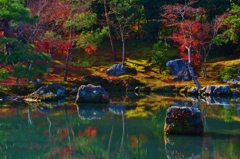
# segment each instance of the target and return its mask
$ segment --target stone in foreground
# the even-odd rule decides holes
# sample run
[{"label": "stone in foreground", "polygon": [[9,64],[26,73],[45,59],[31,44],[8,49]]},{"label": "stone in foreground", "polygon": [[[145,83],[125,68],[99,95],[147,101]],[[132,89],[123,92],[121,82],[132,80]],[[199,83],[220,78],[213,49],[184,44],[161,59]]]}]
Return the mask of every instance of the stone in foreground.
[{"label": "stone in foreground", "polygon": [[198,108],[188,107],[171,106],[167,111],[166,114],[164,129],[165,134],[174,134],[193,135],[201,135],[203,132],[203,123],[201,115],[201,113]]},{"label": "stone in foreground", "polygon": [[79,87],[76,99],[76,102],[91,103],[108,103],[110,100],[108,92],[106,92],[102,86],[97,86],[90,84],[86,85],[82,85]]}]

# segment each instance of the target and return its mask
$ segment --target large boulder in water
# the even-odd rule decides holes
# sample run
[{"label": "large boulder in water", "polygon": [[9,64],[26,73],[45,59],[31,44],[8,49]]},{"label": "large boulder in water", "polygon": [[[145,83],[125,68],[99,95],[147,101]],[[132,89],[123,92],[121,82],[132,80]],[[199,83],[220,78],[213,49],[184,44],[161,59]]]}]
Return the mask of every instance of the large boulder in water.
[{"label": "large boulder in water", "polygon": [[164,129],[165,134],[175,134],[194,135],[201,135],[203,132],[203,123],[202,119],[201,114],[198,108],[188,107],[171,106],[167,111],[166,114]]},{"label": "large boulder in water", "polygon": [[57,83],[52,83],[54,84],[50,84],[45,86],[40,87],[39,89],[32,93],[28,95],[27,94],[27,98],[37,99],[44,100],[57,100],[66,98],[66,93],[67,89],[63,86]]},{"label": "large boulder in water", "polygon": [[175,60],[171,60],[166,63],[166,66],[171,68],[171,72],[173,76],[177,76],[180,72],[185,71],[187,68],[186,61],[185,61],[181,59],[177,59]]},{"label": "large boulder in water", "polygon": [[113,76],[119,76],[125,73],[126,73],[126,69],[124,65],[120,64],[114,64],[111,68],[107,69],[106,73],[108,74],[106,75]]},{"label": "large boulder in water", "polygon": [[90,84],[86,85],[82,85],[79,87],[76,99],[76,102],[97,103],[108,103],[110,100],[108,92],[106,92],[102,86],[97,86]]}]

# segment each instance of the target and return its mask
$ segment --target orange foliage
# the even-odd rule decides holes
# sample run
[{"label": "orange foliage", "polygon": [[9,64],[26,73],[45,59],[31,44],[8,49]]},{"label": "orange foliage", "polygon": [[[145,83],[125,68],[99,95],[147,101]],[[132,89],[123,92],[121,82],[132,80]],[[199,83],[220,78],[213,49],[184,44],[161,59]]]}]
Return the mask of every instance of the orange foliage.
[{"label": "orange foliage", "polygon": [[133,134],[130,138],[131,142],[131,146],[136,146],[138,144],[142,145],[143,144],[146,142],[147,142],[147,138],[142,134],[140,132],[139,139],[134,135]]},{"label": "orange foliage", "polygon": [[90,55],[94,54],[97,50],[97,48],[94,44],[93,46],[90,46],[84,49],[89,55]]},{"label": "orange foliage", "polygon": [[84,132],[84,135],[88,137],[88,138],[92,138],[96,136],[97,134],[97,129],[95,127],[89,126],[89,128],[88,126]]},{"label": "orange foliage", "polygon": [[58,134],[60,135],[60,139],[61,141],[66,137],[68,136],[68,128],[66,128],[58,130]]},{"label": "orange foliage", "polygon": [[130,138],[131,142],[131,146],[136,146],[138,142],[138,140],[136,136],[132,135]]}]

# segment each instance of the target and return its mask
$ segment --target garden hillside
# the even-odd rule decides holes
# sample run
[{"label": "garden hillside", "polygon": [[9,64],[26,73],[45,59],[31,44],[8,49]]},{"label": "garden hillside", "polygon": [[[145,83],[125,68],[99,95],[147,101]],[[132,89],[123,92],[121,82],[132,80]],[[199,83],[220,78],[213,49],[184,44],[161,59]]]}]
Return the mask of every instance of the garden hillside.
[{"label": "garden hillside", "polygon": [[[124,64],[128,70],[126,74],[119,76],[108,76],[105,71],[115,64],[122,62],[121,42],[115,41],[117,60],[113,60],[110,48],[110,44],[108,41],[104,41],[99,49],[95,53],[91,54],[86,53],[85,50],[79,49],[74,50],[69,65],[68,80],[64,82],[64,77],[65,55],[59,56],[53,56],[51,61],[49,64],[49,77],[45,72],[44,78],[42,78],[43,84],[58,83],[62,84],[68,87],[81,83],[83,77],[87,75],[98,76],[115,81],[134,79],[145,86],[150,88],[153,91],[163,91],[161,90],[175,91],[187,86],[195,86],[194,81],[182,81],[178,82],[172,80],[173,76],[170,74],[170,70],[164,64],[163,70],[160,74],[159,67],[152,61],[152,56],[157,50],[152,43],[136,40],[126,41],[126,52]],[[225,84],[224,79],[236,78],[236,68],[240,68],[240,58],[233,54],[229,56],[212,56],[207,63],[207,68],[208,78],[203,78],[202,69],[201,71],[202,65],[194,67],[195,72],[201,85],[204,86],[211,84]],[[20,84],[18,89],[16,85],[16,79],[10,76],[6,79],[0,81],[1,89],[6,93],[15,93],[26,94],[31,92],[35,87],[34,81],[30,81],[25,78],[20,79]],[[174,47],[169,47],[167,51],[164,55],[166,61],[180,58],[178,49]]]}]

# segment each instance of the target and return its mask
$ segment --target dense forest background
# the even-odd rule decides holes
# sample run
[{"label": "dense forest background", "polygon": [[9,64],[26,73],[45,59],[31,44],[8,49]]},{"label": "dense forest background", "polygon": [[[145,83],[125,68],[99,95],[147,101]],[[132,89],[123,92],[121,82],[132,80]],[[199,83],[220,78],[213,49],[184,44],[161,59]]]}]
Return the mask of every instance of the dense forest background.
[{"label": "dense forest background", "polygon": [[[240,44],[238,43],[240,30],[240,0],[161,0],[84,0],[0,0],[0,70],[0,78],[3,79],[11,76],[15,78],[17,84],[19,79],[26,78],[30,80],[38,78],[47,78],[51,72],[50,61],[55,60],[60,60],[64,61],[63,80],[67,82],[69,68],[69,64],[74,60],[74,54],[79,51],[87,53],[91,55],[97,52],[104,42],[109,42],[109,56],[111,56],[113,61],[119,60],[116,53],[116,42],[120,42],[121,52],[121,61],[124,65],[125,48],[128,42],[141,41],[146,44],[151,45],[155,53],[150,53],[153,61],[159,68],[161,73],[165,66],[166,58],[168,54],[169,47],[177,48],[180,58],[188,60],[191,65],[196,66],[203,65],[203,77],[207,77],[206,64],[209,60],[209,57],[213,57],[231,56],[233,59],[239,57]],[[84,60],[80,63],[84,66]]]}]

